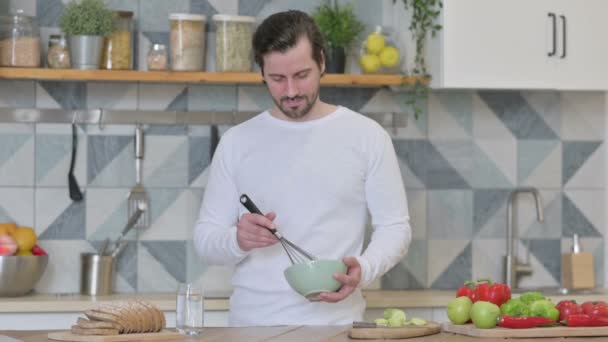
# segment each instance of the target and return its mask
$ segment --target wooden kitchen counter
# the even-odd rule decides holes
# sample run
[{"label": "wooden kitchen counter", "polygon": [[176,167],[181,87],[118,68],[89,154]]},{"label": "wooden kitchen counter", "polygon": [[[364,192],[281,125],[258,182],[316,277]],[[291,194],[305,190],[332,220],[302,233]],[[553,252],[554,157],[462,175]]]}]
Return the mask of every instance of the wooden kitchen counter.
[{"label": "wooden kitchen counter", "polygon": [[[307,342],[326,341],[336,342],[345,341],[363,341],[349,339],[347,333],[349,326],[281,326],[279,327],[259,327],[237,328],[207,328],[200,336],[182,339],[185,341],[242,341],[251,342],[260,341],[283,342],[294,342],[303,341]],[[608,341],[608,337],[562,338],[506,339],[482,338],[484,339],[445,333],[400,340],[385,340],[389,341],[430,342],[487,342],[500,341],[533,342],[552,342],[556,341],[567,342],[591,342]],[[48,342],[47,335],[49,331],[0,331],[0,341],[2,341],[2,335],[16,338],[24,342]]]}]

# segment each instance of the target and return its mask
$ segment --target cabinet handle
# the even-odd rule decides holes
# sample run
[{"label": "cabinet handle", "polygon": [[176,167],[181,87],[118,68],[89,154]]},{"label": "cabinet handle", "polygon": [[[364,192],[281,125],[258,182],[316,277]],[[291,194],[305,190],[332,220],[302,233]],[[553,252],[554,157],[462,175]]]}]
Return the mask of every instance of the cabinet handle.
[{"label": "cabinet handle", "polygon": [[566,50],[567,52],[566,46],[567,38],[566,31],[567,33],[566,25],[567,27],[566,18],[564,15],[560,15],[560,17],[562,21],[562,45],[562,55],[559,57],[562,58],[562,59],[566,57]]},{"label": "cabinet handle", "polygon": [[548,16],[552,18],[552,49],[549,53],[548,51],[548,56],[551,57],[555,55],[556,53],[556,43],[557,45],[556,38],[556,29],[557,31],[556,15],[550,12],[549,11]]}]

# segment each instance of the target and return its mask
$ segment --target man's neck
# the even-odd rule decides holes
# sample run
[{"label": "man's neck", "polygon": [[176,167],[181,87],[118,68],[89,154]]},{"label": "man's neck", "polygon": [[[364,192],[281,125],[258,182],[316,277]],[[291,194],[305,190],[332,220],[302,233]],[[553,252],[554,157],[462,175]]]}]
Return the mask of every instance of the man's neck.
[{"label": "man's neck", "polygon": [[286,116],[279,108],[275,106],[270,110],[270,114],[274,117],[282,120],[296,122],[302,122],[320,119],[336,111],[338,107],[334,105],[318,101],[311,109],[307,114],[302,117],[296,119]]}]

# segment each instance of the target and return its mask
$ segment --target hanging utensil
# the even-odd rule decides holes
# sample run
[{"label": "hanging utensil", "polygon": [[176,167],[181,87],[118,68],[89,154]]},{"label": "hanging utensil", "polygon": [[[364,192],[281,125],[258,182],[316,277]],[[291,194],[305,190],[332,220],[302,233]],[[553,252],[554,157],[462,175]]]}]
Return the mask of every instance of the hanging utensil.
[{"label": "hanging utensil", "polygon": [[[138,208],[142,205],[149,209],[149,197],[143,185],[142,169],[144,156],[144,134],[141,125],[137,125],[135,132],[135,159],[136,183],[130,191],[128,199],[128,217],[132,217]],[[139,228],[144,228],[148,226],[149,222],[149,210],[145,210],[143,214],[136,223],[135,226]]]},{"label": "hanging utensil", "polygon": [[127,224],[126,224],[117,240],[113,243],[112,248],[108,250],[106,255],[110,255],[114,256],[118,254],[120,249],[124,248],[123,239],[136,224],[136,223],[140,218],[145,211],[147,211],[147,207],[145,202],[139,202],[139,204],[132,216],[128,220]]},{"label": "hanging utensil", "polygon": [[[292,264],[303,263],[317,259],[316,257],[309,253],[304,250],[287,239],[275,229],[265,228],[268,230],[278,239],[289,258]],[[252,213],[264,215],[257,207],[253,202],[246,194],[242,194],[240,198],[240,203]]]},{"label": "hanging utensil", "polygon": [[75,115],[71,125],[72,137],[72,146],[71,159],[68,177],[69,195],[72,200],[78,202],[83,199],[83,195],[79,187],[78,183],[74,174],[75,160],[76,156],[78,139],[77,138],[77,128],[75,122]]}]

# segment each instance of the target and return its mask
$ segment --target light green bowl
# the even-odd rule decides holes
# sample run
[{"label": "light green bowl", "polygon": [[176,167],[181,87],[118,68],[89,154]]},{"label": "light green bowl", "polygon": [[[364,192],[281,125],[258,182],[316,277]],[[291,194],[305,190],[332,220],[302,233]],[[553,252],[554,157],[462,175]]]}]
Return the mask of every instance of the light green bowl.
[{"label": "light green bowl", "polygon": [[333,278],[333,275],[337,273],[346,273],[348,267],[340,260],[332,260],[322,259],[293,265],[287,268],[284,272],[284,276],[291,287],[297,292],[308,299],[313,300],[320,292],[333,292],[337,290],[341,287],[341,283]]}]

